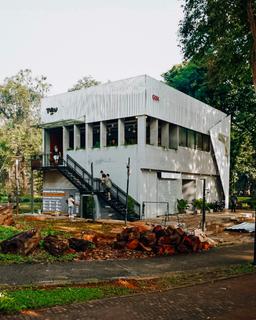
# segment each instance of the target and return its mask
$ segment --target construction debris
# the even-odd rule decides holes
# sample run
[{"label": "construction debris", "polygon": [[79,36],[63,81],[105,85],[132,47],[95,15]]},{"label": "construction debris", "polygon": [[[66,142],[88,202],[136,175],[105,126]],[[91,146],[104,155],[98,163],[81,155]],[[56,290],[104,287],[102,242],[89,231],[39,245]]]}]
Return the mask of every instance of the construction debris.
[{"label": "construction debris", "polygon": [[52,255],[57,256],[63,255],[69,248],[69,243],[67,239],[62,239],[59,237],[55,235],[49,235],[43,239],[44,241],[44,249],[49,253]]},{"label": "construction debris", "polygon": [[4,225],[8,226],[10,225],[14,225],[13,212],[13,207],[11,205],[8,205],[4,206],[0,206],[0,225]]},{"label": "construction debris", "polygon": [[252,223],[245,222],[238,224],[231,227],[226,228],[225,230],[230,231],[242,232],[246,232],[250,233],[255,232],[255,223]]},{"label": "construction debris", "polygon": [[177,228],[173,226],[164,227],[157,225],[151,230],[144,231],[139,229],[139,227],[135,227],[125,228],[121,233],[117,234],[117,241],[114,242],[114,248],[119,249],[140,250],[149,252],[153,251],[156,255],[166,255],[170,256],[179,253],[192,253],[198,252],[202,250],[207,250],[213,247],[215,243],[210,239],[205,236],[205,234],[197,232],[199,235],[185,233],[182,228]]}]

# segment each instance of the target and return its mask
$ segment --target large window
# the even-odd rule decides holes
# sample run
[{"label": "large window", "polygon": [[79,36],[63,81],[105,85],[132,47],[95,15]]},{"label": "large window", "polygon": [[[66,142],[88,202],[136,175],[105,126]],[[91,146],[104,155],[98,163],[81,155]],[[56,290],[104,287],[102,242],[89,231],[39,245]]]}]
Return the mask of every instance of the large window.
[{"label": "large window", "polygon": [[209,152],[210,150],[210,137],[207,135],[203,135],[203,151],[205,151]]},{"label": "large window", "polygon": [[207,135],[188,129],[181,127],[179,127],[179,146],[191,148],[191,149],[195,149],[209,152],[210,150],[210,139],[209,135]]},{"label": "large window", "polygon": [[79,131],[79,148],[84,149],[85,149],[85,124],[81,124],[77,126]]},{"label": "large window", "polygon": [[68,133],[68,149],[74,149],[74,126],[69,126],[67,127]]},{"label": "large window", "polygon": [[186,147],[187,147],[187,129],[182,127],[179,127],[179,146]]},{"label": "large window", "polygon": [[118,120],[111,120],[106,122],[107,136],[107,146],[117,146],[118,144]]},{"label": "large window", "polygon": [[148,117],[146,119],[146,144],[150,144],[150,125],[151,119],[152,118]]},{"label": "large window", "polygon": [[125,132],[125,144],[129,145],[132,144],[137,144],[137,119],[134,117],[130,118],[125,118],[124,122]]},{"label": "large window", "polygon": [[169,124],[169,148],[172,149],[177,149],[178,147],[178,126],[173,124]]},{"label": "large window", "polygon": [[187,129],[187,147],[194,149],[195,149],[196,145],[195,140],[195,131]]},{"label": "large window", "polygon": [[92,124],[93,136],[93,148],[99,148],[100,146],[100,122],[97,122]]}]

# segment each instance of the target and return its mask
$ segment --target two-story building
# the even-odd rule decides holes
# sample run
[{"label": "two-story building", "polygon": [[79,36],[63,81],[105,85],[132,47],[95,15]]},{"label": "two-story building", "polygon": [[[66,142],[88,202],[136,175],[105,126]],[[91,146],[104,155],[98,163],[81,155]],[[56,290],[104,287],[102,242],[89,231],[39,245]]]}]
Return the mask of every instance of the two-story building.
[{"label": "two-story building", "polygon": [[[227,208],[229,203],[230,117],[222,112],[146,75],[108,83],[88,88],[44,98],[41,104],[41,125],[43,132],[43,153],[48,156],[44,160],[44,211],[65,211],[65,200],[72,192],[78,202],[86,191],[94,191],[96,183],[93,179],[100,176],[100,169],[109,174],[116,188],[113,192],[113,197],[118,196],[118,189],[125,192],[127,185],[127,162],[130,157],[130,175],[129,194],[140,207],[140,216],[144,203],[143,217],[152,218],[165,213],[168,201],[170,213],[177,212],[176,203],[178,199],[183,198],[191,201],[195,198],[202,198],[203,186],[203,178],[206,182],[206,200],[210,202],[223,199]],[[57,168],[52,165],[54,146],[58,148],[64,160]],[[67,162],[78,173],[71,176],[71,170],[63,170]],[[82,179],[88,183],[81,187]],[[81,182],[75,183],[74,175]]]}]

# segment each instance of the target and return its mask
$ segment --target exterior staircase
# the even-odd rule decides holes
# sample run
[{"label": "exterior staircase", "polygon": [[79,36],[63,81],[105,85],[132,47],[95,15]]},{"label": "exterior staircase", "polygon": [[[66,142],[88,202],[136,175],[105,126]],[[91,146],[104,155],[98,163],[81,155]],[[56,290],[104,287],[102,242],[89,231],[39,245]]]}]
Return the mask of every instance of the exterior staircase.
[{"label": "exterior staircase", "polygon": [[[66,160],[61,159],[58,165],[53,165],[47,160],[48,167],[53,167],[57,169],[64,176],[79,190],[81,194],[97,194],[104,203],[116,211],[121,218],[125,219],[126,213],[126,192],[121,189],[115,184],[112,181],[112,187],[110,191],[111,195],[111,200],[108,200],[107,194],[102,189],[101,180],[97,178],[93,178],[91,174],[87,171],[78,163],[71,157],[68,154]],[[140,204],[135,200],[129,196],[128,200],[127,221],[135,221],[140,219]]]}]

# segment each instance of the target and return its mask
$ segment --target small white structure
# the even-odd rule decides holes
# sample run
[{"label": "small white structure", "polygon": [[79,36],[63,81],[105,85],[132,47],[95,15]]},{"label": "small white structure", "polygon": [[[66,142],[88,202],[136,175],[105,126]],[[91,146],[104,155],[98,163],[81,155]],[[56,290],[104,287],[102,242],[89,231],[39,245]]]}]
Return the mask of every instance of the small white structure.
[{"label": "small white structure", "polygon": [[[169,202],[170,213],[177,213],[176,204],[177,198],[184,198],[190,201],[195,198],[202,198],[203,188],[203,179],[206,179],[206,202],[224,199],[228,208],[229,196],[230,129],[230,117],[218,110],[172,88],[165,84],[146,75],[135,77],[49,97],[43,99],[41,106],[41,125],[43,129],[43,153],[52,155],[56,145],[65,160],[68,154],[82,167],[90,172],[92,162],[95,176],[100,176],[100,170],[110,174],[112,181],[123,190],[126,190],[127,174],[126,167],[128,158],[131,158],[130,183],[129,194],[141,205],[145,203],[144,218],[153,218],[166,212],[166,204],[161,202]],[[76,191],[72,183],[57,170],[44,171],[44,190],[47,196],[55,194],[60,196],[61,192],[71,192]],[[45,210],[50,210],[49,198]],[[77,199],[82,195],[77,192]]]}]

